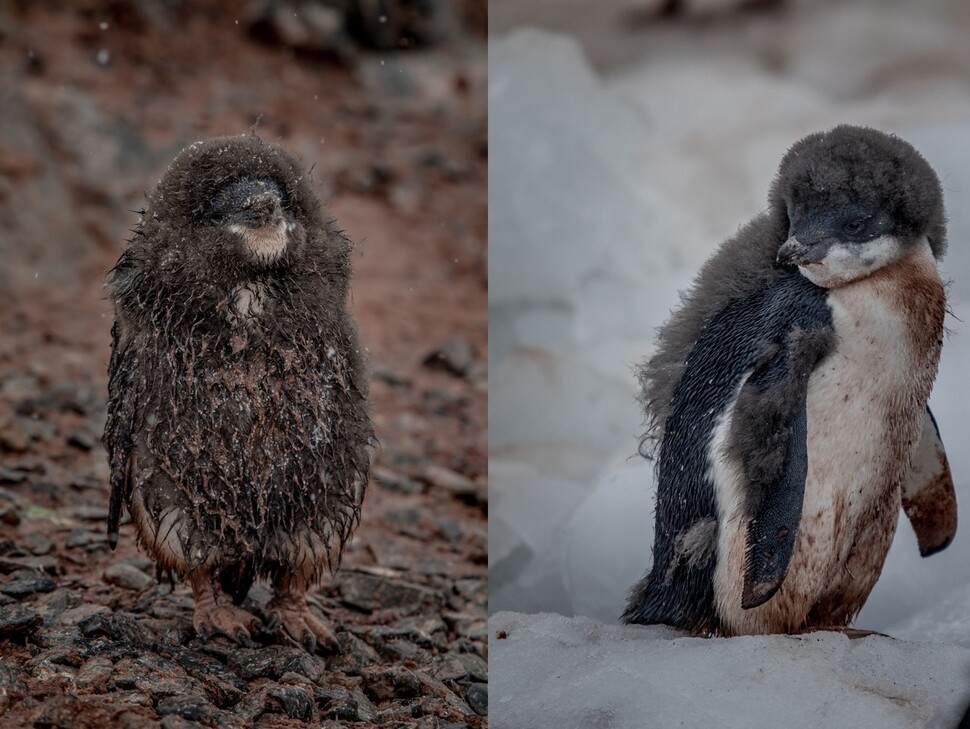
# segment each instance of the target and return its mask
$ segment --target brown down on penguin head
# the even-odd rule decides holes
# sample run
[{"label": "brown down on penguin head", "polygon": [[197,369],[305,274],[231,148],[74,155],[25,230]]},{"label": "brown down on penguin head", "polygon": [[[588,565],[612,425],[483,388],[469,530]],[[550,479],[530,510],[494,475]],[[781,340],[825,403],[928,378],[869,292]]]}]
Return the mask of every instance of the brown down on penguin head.
[{"label": "brown down on penguin head", "polygon": [[152,241],[151,250],[143,253],[157,262],[156,271],[163,280],[181,284],[187,281],[210,282],[225,286],[255,275],[284,270],[301,261],[322,273],[331,285],[338,286],[336,301],[345,297],[350,271],[350,243],[335,226],[311,188],[309,178],[300,163],[287,149],[250,134],[214,138],[189,145],[175,158],[147,200],[147,205],[135,237]]}]

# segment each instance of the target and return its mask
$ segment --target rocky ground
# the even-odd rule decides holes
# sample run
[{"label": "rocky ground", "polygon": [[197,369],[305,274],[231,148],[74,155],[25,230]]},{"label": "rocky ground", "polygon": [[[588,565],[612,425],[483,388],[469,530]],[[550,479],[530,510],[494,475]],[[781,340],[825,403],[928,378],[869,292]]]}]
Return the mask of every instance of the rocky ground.
[{"label": "rocky ground", "polygon": [[[486,146],[483,39],[472,30],[450,30],[450,42],[420,50],[376,53],[338,32],[339,52],[319,38],[320,26],[268,22],[251,8],[240,16],[216,3],[91,1],[69,5],[0,3],[0,516],[0,723],[5,727],[288,726],[487,727],[486,560]],[[202,644],[191,629],[193,599],[185,584],[159,583],[126,524],[115,552],[105,542],[107,467],[101,446],[111,314],[102,291],[103,276],[120,252],[145,192],[183,144],[213,134],[247,132],[254,123],[259,134],[285,143],[306,161],[336,217],[358,246],[352,307],[373,365],[373,410],[381,444],[360,527],[334,580],[314,593],[313,606],[335,628],[343,650],[337,657],[311,656],[263,631],[251,650],[218,639]],[[270,596],[265,586],[255,585],[246,606],[259,615]]]}]

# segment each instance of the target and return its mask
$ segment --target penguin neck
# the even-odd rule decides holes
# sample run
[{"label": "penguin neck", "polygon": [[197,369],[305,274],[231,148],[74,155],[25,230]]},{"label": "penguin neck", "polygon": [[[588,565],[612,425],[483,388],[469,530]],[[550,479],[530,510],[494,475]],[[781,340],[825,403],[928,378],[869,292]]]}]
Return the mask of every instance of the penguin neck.
[{"label": "penguin neck", "polygon": [[906,350],[917,362],[930,358],[935,364],[939,357],[946,306],[945,288],[928,242],[924,240],[905,256],[865,277],[836,288],[830,289],[828,295],[829,304],[841,325],[868,335],[873,345],[885,344],[895,350]]},{"label": "penguin neck", "polygon": [[874,291],[881,292],[885,289],[907,289],[913,285],[921,286],[932,285],[931,280],[940,281],[939,271],[929,243],[926,239],[922,239],[908,251],[895,260],[862,277],[847,282],[839,286],[831,287],[832,291],[862,287],[870,287]]}]

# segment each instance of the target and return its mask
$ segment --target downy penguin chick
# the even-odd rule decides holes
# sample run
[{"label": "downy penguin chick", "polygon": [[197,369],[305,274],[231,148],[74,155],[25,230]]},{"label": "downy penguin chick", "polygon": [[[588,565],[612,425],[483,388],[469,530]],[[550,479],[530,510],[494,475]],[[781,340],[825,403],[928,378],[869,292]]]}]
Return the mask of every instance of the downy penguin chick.
[{"label": "downy penguin chick", "polygon": [[108,288],[115,312],[110,365],[108,415],[104,438],[110,462],[111,495],[108,530],[111,547],[116,546],[122,507],[129,509],[139,542],[158,566],[187,578],[195,597],[194,627],[201,637],[220,633],[247,644],[256,618],[239,607],[256,577],[271,580],[276,594],[267,609],[271,623],[308,650],[337,647],[332,631],[306,607],[306,591],[339,564],[343,547],[357,523],[368,476],[372,429],[367,406],[367,379],[356,327],[347,310],[351,245],[324,210],[299,162],[283,148],[252,135],[217,138],[191,145],[176,157],[155,189],[127,247],[111,273]]},{"label": "downy penguin chick", "polygon": [[658,482],[653,566],[631,593],[623,619],[629,623],[666,623],[700,635],[779,633],[847,626],[864,604],[881,571],[903,508],[915,529],[924,557],[947,547],[956,530],[956,502],[947,459],[927,402],[939,361],[947,299],[936,263],[947,245],[942,194],[936,174],[915,149],[901,139],[869,128],[841,126],[801,139],[785,154],[769,195],[769,208],[727,241],[705,265],[683,303],[660,332],[657,353],[639,370],[649,429],[641,445],[655,453]]}]

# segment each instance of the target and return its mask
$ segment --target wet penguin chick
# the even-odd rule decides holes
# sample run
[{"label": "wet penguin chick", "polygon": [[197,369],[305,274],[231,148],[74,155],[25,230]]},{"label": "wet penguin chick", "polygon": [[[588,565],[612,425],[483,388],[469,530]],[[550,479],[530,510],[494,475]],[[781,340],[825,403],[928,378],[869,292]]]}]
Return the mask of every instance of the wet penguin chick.
[{"label": "wet penguin chick", "polygon": [[880,573],[902,508],[912,522],[924,557],[947,547],[956,531],[956,504],[949,466],[936,425],[926,405],[939,361],[946,301],[935,260],[946,250],[945,217],[939,180],[924,159],[907,142],[872,129],[842,126],[801,139],[785,155],[769,194],[769,210],[749,223],[705,264],[683,304],[661,330],[656,353],[639,371],[649,428],[641,443],[656,455],[658,483],[653,566],[631,593],[623,620],[634,623],[667,623],[701,635],[775,633],[827,628],[844,629],[863,606]]},{"label": "wet penguin chick", "polygon": [[176,157],[153,192],[132,239],[110,275],[108,288],[115,310],[109,378],[108,415],[104,438],[112,474],[108,537],[115,547],[122,509],[129,509],[138,541],[161,569],[175,572],[190,582],[196,603],[193,625],[202,638],[219,633],[245,644],[258,620],[239,606],[256,578],[271,580],[276,595],[266,609],[272,626],[310,650],[338,647],[330,628],[307,608],[306,591],[338,566],[343,547],[357,523],[368,476],[372,429],[368,413],[366,374],[355,325],[345,308],[349,289],[351,246],[321,206],[297,160],[284,149],[253,136],[215,138],[189,146]]}]

